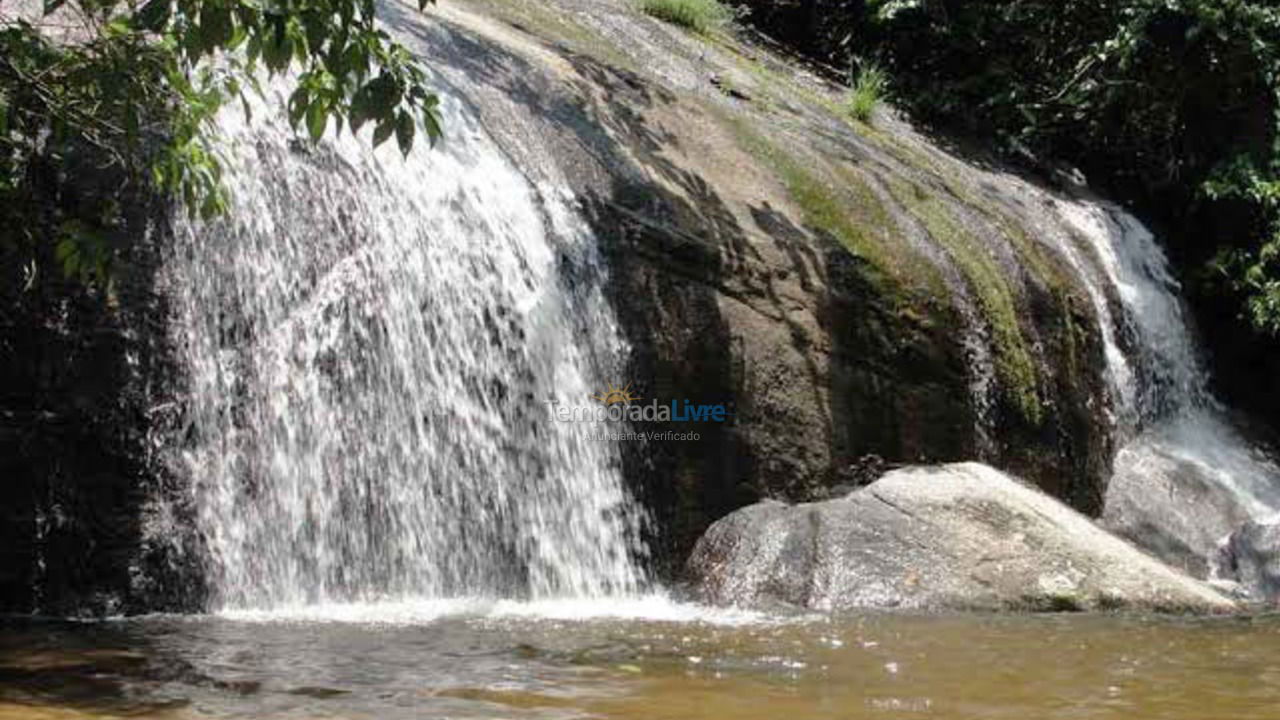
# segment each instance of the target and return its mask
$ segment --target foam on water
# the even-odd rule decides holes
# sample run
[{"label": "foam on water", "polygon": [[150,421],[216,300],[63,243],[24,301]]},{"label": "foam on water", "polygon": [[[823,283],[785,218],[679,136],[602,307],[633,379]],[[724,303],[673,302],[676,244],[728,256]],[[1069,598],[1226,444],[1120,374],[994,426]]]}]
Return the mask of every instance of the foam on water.
[{"label": "foam on water", "polygon": [[570,598],[523,601],[479,597],[469,598],[437,599],[428,598],[381,602],[304,604],[259,610],[230,609],[219,612],[219,617],[242,622],[332,622],[357,624],[422,625],[453,618],[518,619],[571,621],[617,620],[654,622],[695,623],[730,626],[768,624],[794,620],[802,616],[781,616],[737,608],[720,608],[678,601],[661,592],[606,599]]}]

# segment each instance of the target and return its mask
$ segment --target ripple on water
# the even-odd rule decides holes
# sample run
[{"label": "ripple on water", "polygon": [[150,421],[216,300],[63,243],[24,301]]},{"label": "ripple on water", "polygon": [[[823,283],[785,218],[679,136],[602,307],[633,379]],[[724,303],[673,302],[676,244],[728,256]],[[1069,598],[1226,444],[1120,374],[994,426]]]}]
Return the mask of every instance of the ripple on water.
[{"label": "ripple on water", "polygon": [[236,718],[242,720],[313,717],[401,719],[431,717],[504,718],[771,719],[792,717],[817,720],[933,717],[951,720],[1146,720],[1205,720],[1204,707],[1233,720],[1273,720],[1280,700],[1280,623],[1272,618],[1191,620],[1111,616],[868,615],[783,617],[734,615],[652,600],[599,613],[576,604],[465,604],[371,618],[372,607],[313,615],[324,621],[279,614],[248,617],[156,617],[104,623],[15,622],[0,626],[0,720],[118,716],[153,718]]}]

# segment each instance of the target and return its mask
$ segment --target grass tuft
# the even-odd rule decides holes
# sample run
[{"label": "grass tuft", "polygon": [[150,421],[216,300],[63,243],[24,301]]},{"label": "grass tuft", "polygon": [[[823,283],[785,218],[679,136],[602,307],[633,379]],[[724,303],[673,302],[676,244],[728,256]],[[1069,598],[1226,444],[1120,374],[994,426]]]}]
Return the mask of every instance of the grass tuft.
[{"label": "grass tuft", "polygon": [[870,65],[861,71],[846,101],[846,111],[855,119],[864,123],[870,123],[882,100],[888,81],[886,74],[878,66]]},{"label": "grass tuft", "polygon": [[707,34],[733,20],[733,13],[731,9],[716,0],[641,0],[641,10],[647,14],[659,19],[691,30],[700,34]]}]

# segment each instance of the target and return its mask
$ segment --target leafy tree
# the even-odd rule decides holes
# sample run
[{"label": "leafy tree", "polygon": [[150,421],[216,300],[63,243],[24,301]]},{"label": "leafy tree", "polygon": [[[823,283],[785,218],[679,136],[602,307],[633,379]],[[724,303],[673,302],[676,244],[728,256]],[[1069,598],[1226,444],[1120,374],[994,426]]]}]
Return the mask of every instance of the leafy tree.
[{"label": "leafy tree", "polygon": [[[421,129],[432,143],[441,133],[436,96],[430,91],[424,70],[409,52],[375,24],[375,0],[44,0],[42,12],[22,14],[23,3],[0,0],[0,251],[23,260],[31,277],[36,259],[51,253],[67,274],[98,285],[107,282],[115,250],[106,239],[123,221],[122,197],[130,191],[178,195],[192,212],[208,216],[224,211],[229,199],[223,186],[214,117],[227,102],[240,101],[248,115],[247,93],[260,92],[259,77],[294,70],[297,87],[288,100],[288,116],[294,127],[317,141],[329,128],[357,130],[371,124],[375,146],[393,137],[406,154]],[[120,183],[108,188],[86,187],[84,170]],[[419,11],[433,0],[419,0]]]}]

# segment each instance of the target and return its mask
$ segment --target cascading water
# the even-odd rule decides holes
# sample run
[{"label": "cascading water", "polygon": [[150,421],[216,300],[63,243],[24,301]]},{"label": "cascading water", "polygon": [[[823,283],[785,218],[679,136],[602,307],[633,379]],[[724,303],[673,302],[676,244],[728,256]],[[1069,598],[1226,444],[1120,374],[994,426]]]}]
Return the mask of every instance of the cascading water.
[{"label": "cascading water", "polygon": [[[1119,445],[1105,503],[1103,522],[1173,562],[1201,575],[1207,572],[1206,560],[1225,536],[1247,520],[1273,515],[1280,506],[1280,470],[1233,429],[1207,389],[1207,378],[1164,255],[1151,233],[1136,218],[1115,206],[1093,202],[1061,202],[1060,214],[1085,242],[1083,248],[1062,247],[1090,293],[1102,327]],[[1118,300],[1119,312],[1112,310],[1110,298]],[[1087,264],[1081,250],[1094,260]]]},{"label": "cascading water", "polygon": [[434,151],[421,144],[405,159],[389,144],[371,153],[368,138],[329,135],[314,149],[299,141],[267,107],[284,107],[278,96],[259,106],[251,124],[237,111],[222,116],[236,208],[229,219],[206,225],[180,219],[166,278],[175,309],[172,325],[187,382],[190,423],[180,454],[191,483],[216,607],[267,608],[298,604],[470,596],[524,598],[620,596],[636,592],[644,581],[638,565],[640,512],[623,487],[617,448],[589,438],[585,428],[552,421],[545,404],[550,397],[585,399],[604,386],[624,343],[600,293],[602,274],[595,242],[561,193],[532,185],[509,161],[457,99],[442,99],[448,138]]}]

